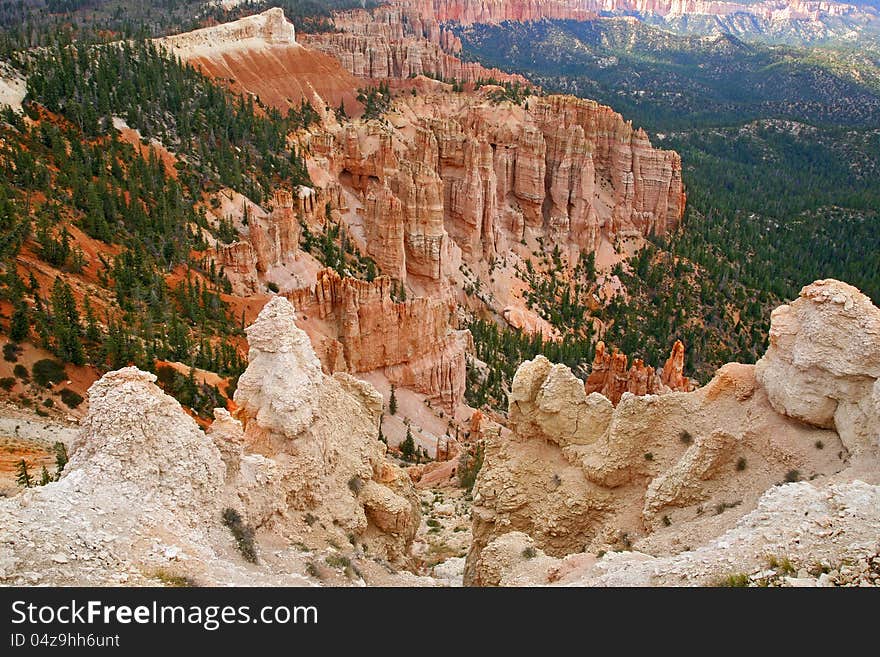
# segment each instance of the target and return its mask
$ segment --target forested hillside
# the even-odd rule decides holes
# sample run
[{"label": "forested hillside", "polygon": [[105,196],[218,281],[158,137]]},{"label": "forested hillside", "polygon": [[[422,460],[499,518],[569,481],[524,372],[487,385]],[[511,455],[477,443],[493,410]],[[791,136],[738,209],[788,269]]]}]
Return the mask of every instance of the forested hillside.
[{"label": "forested hillside", "polygon": [[[228,305],[229,280],[205,253],[209,239],[228,242],[230,226],[209,225],[199,205],[208,193],[225,185],[259,200],[274,186],[309,182],[300,156],[287,145],[286,134],[309,120],[313,112],[291,112],[287,117],[232,96],[147,43],[137,42],[120,46],[51,48],[18,61],[28,71],[26,118],[6,110],[1,124],[3,172],[0,182],[0,261],[3,273],[0,295],[10,311],[2,327],[14,343],[30,341],[53,352],[63,362],[106,370],[132,363],[161,374],[160,382],[202,414],[222,403],[221,391],[161,368],[162,361],[173,361],[235,379],[243,367],[241,319]],[[177,155],[173,165],[161,157],[157,148],[139,149],[122,140],[112,123],[122,119],[146,141],[153,139]]]}]

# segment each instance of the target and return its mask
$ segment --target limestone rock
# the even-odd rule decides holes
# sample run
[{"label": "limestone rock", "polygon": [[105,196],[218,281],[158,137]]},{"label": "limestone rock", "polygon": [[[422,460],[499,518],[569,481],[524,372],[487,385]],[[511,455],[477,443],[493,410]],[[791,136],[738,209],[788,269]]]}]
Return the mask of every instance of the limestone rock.
[{"label": "limestone rock", "polygon": [[767,391],[771,404],[779,412],[812,425],[836,430],[848,451],[855,453],[880,447],[880,309],[854,287],[828,278],[805,286],[793,303],[779,307],[771,314],[770,346],[756,367],[757,378]]},{"label": "limestone rock", "polygon": [[[598,348],[594,373],[602,376],[602,390],[616,389],[621,395],[616,406],[598,392],[588,392],[567,368],[540,357],[522,364],[514,377],[509,400],[510,432],[486,432],[485,460],[474,489],[473,542],[466,563],[465,583],[490,583],[483,550],[504,534],[520,531],[530,536],[536,548],[555,558],[588,550],[629,549],[636,540],[662,550],[682,549],[676,537],[685,536],[691,545],[710,541],[759,504],[761,493],[785,480],[824,477],[877,479],[876,457],[864,433],[880,426],[870,414],[876,395],[875,370],[878,310],[852,288],[836,282],[822,281],[806,288],[801,300],[774,312],[770,348],[758,366],[729,364],[721,368],[709,384],[694,391],[636,395],[631,390],[633,369],[627,370],[625,357],[616,359]],[[681,382],[682,348],[677,344],[656,385]]]}]

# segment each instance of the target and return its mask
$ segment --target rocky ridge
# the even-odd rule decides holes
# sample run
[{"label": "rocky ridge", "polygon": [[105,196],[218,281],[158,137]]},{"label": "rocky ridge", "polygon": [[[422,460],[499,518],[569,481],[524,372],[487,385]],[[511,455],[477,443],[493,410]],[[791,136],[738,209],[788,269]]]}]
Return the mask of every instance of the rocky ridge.
[{"label": "rocky ridge", "polygon": [[[487,434],[485,461],[474,490],[473,543],[467,561],[466,582],[473,584],[514,583],[498,564],[505,553],[513,568],[525,559],[509,556],[530,546],[553,559],[565,558],[577,576],[577,583],[641,584],[706,583],[738,569],[748,571],[762,559],[760,551],[790,554],[802,564],[813,554],[827,561],[872,557],[876,552],[880,441],[875,394],[877,375],[871,367],[880,345],[875,327],[880,311],[852,286],[826,279],[805,287],[796,301],[772,313],[770,348],[758,366],[727,364],[708,385],[694,391],[637,397],[624,391],[617,407],[596,391],[589,395],[567,367],[552,364],[541,356],[520,366],[510,396],[510,434],[500,430]],[[596,561],[595,552],[623,550],[621,555]],[[742,543],[741,554],[719,548]],[[819,522],[825,528],[821,533],[807,527]],[[774,487],[804,478],[809,482]],[[823,544],[826,536],[845,538]],[[674,556],[651,557],[641,552]]]}]

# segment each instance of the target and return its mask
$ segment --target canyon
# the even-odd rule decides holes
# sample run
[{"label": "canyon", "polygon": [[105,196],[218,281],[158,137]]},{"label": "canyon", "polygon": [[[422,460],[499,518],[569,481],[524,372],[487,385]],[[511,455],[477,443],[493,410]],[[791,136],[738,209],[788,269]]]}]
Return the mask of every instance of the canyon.
[{"label": "canyon", "polygon": [[[520,77],[463,60],[451,23],[594,18],[599,12],[635,12],[666,17],[752,13],[766,20],[818,20],[862,11],[836,3],[657,2],[410,0],[332,15],[335,31],[299,35],[280,9],[154,41],[236,94],[252,98],[262,114],[311,106],[316,118],[286,136],[307,167],[309,184],[280,184],[261,196],[219,184],[205,187],[197,203],[204,269],[229,284],[217,295],[234,310],[231,344],[247,352],[247,366],[226,380],[227,395],[206,421],[157,387],[157,376],[130,365],[94,377],[85,407],[62,420],[41,409],[0,423],[61,440],[71,454],[58,479],[0,499],[0,583],[12,585],[154,585],[182,580],[195,585],[381,586],[717,585],[734,576],[759,584],[794,586],[880,584],[880,310],[856,288],[835,279],[817,280],[770,315],[769,345],[757,364],[727,363],[704,385],[686,373],[687,345],[675,340],[652,365],[601,340],[612,323],[601,311],[625,297],[631,255],[680,229],[687,201],[679,154],[653,146],[647,133],[608,107],[587,99],[545,93]],[[593,356],[571,367],[540,356],[518,359],[503,409],[468,404],[467,388],[499,374],[476,357],[474,321],[556,345],[581,337]],[[577,294],[580,267],[592,274],[586,326],[565,336],[532,298],[543,277]],[[197,370],[171,364],[194,382]]]},{"label": "canyon", "polygon": [[[293,302],[327,373],[344,371],[361,376],[380,376],[373,383],[407,388],[463,420],[471,413],[463,403],[467,353],[472,350],[469,333],[457,329],[456,306],[478,303],[503,320],[552,336],[553,331],[524,301],[523,263],[537,250],[557,248],[572,266],[585,254],[608,250],[621,239],[639,240],[674,230],[683,215],[686,199],[678,154],[653,148],[647,136],[608,107],[572,97],[526,94],[521,103],[498,100],[499,87],[491,85],[458,92],[447,83],[383,69],[380,74],[402,85],[391,100],[385,120],[343,119],[317,104],[321,120],[296,136],[314,186],[276,192],[263,207],[229,189],[214,197],[205,209],[213,223],[230,218],[241,236],[237,242],[214,245],[213,256],[238,295],[260,296],[270,282]],[[314,51],[311,36],[296,44],[292,26],[272,11],[229,24],[169,38],[162,42],[207,71],[221,64],[229,69],[220,77],[247,78],[249,67],[242,58],[280,48],[297,53]],[[374,262],[381,278],[364,283],[328,270],[300,246],[303,230],[316,235],[336,226],[357,251]],[[436,31],[393,8],[377,11],[376,29],[390,39],[408,33],[438,36]],[[294,71],[271,77],[272,90],[250,88],[266,103],[278,97],[302,99],[302,86]],[[432,454],[438,438],[426,430],[424,445]],[[403,439],[403,426],[388,428],[395,443]],[[469,289],[480,284],[481,293],[472,299]],[[392,298],[402,289],[407,299]],[[394,22],[405,15],[410,22]]]}]

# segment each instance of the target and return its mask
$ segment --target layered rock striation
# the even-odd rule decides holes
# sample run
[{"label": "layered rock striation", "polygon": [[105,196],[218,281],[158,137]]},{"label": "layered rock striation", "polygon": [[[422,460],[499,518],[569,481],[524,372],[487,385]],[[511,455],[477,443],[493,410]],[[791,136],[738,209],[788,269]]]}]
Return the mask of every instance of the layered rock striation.
[{"label": "layered rock striation", "polygon": [[287,295],[304,320],[304,325],[312,330],[313,340],[326,370],[359,373],[382,371],[391,383],[417,391],[440,403],[449,409],[454,409],[463,399],[466,374],[465,354],[473,348],[470,333],[453,329],[454,304],[448,299],[422,297],[400,302],[392,300],[392,281],[386,277],[381,277],[372,282],[340,277],[333,269],[319,271],[315,287],[295,291]]},{"label": "layered rock striation", "polygon": [[394,126],[349,124],[336,132],[312,137],[312,152],[337,176],[347,180],[362,195],[366,250],[389,276],[403,278],[404,274],[442,283],[443,273],[455,273],[458,253],[474,267],[517,245],[528,237],[547,239],[573,257],[596,250],[602,240],[625,234],[664,234],[678,224],[686,204],[678,154],[653,148],[643,131],[635,129],[612,110],[594,102],[565,96],[529,97],[523,105],[495,102],[487,95],[439,93],[399,98]]}]

